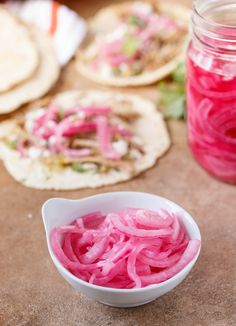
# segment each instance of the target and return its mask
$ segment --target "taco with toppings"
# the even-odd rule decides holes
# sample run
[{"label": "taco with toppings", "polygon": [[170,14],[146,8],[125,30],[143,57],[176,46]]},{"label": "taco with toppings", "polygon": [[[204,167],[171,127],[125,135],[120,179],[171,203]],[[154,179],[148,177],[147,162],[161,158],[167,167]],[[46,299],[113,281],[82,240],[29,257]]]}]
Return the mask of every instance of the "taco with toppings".
[{"label": "taco with toppings", "polygon": [[99,11],[91,20],[89,26],[89,33],[78,53],[77,60],[77,67],[80,73],[86,77],[94,81],[102,84],[121,87],[126,86],[144,85],[153,83],[165,77],[174,70],[182,57],[185,51],[188,35],[189,10],[180,5],[172,3],[170,4],[162,2],[139,2],[129,2],[110,6]]},{"label": "taco with toppings", "polygon": [[126,94],[96,91],[68,91],[57,95],[45,106],[32,109],[17,120],[8,120],[0,124],[0,156],[10,174],[18,181],[29,187],[43,189],[77,189],[89,187],[93,188],[105,185],[113,184],[130,179],[154,165],[157,159],[164,154],[170,145],[170,139],[162,116],[156,109],[152,102],[139,96]]}]

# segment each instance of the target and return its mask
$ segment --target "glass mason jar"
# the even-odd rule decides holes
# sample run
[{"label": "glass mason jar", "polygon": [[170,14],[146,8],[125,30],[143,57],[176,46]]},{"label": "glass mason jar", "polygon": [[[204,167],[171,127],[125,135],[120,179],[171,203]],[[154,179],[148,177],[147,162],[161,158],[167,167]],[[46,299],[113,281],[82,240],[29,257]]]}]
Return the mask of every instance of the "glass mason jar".
[{"label": "glass mason jar", "polygon": [[191,23],[192,39],[189,46],[187,56],[187,79],[186,83],[187,103],[188,141],[193,154],[200,165],[213,175],[224,181],[232,183],[236,183],[236,1],[224,0],[195,0],[194,5]]}]

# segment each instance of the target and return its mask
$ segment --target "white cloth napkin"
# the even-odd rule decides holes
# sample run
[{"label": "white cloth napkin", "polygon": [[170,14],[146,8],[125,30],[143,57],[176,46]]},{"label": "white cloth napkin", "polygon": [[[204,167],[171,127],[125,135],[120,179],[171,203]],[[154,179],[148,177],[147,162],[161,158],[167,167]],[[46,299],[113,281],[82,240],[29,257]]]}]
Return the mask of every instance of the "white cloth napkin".
[{"label": "white cloth napkin", "polygon": [[55,1],[47,0],[26,0],[24,1],[8,1],[7,4],[10,10],[27,22],[33,23],[43,30],[47,32],[52,36],[53,42],[59,63],[63,66],[72,58],[83,39],[87,31],[87,25],[84,19],[75,12],[67,7]]}]

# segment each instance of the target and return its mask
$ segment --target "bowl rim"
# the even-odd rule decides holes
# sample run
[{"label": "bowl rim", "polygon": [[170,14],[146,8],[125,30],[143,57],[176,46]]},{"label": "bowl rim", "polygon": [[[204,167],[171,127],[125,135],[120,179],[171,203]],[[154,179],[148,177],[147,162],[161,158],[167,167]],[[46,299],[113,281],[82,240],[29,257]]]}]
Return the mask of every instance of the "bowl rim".
[{"label": "bowl rim", "polygon": [[[106,292],[110,292],[123,294],[128,293],[140,293],[159,288],[163,287],[171,283],[179,278],[180,276],[185,274],[185,272],[189,267],[192,263],[191,270],[199,257],[202,245],[202,239],[200,230],[196,222],[190,213],[181,206],[170,200],[164,197],[150,193],[146,192],[130,191],[119,191],[117,192],[106,192],[90,196],[84,197],[80,199],[71,199],[60,197],[53,197],[46,200],[42,206],[42,214],[44,226],[46,234],[47,247],[51,258],[58,271],[63,273],[69,278],[76,282],[84,286],[92,289],[101,291]],[[50,238],[50,234],[47,233],[45,224],[44,220],[45,212],[44,214],[45,208],[49,202],[59,200],[67,202],[79,202],[98,198],[99,197],[103,197],[110,194],[118,195],[118,194],[122,195],[135,194],[153,196],[160,200],[170,204],[179,209],[185,213],[185,218],[190,221],[193,228],[199,233],[199,238],[196,240],[200,240],[200,246],[198,251],[194,258],[180,271],[172,277],[165,281],[160,283],[154,284],[149,285],[141,288],[121,289],[114,288],[97,285],[87,282],[77,277],[64,267],[57,257],[53,250],[51,246]]]}]

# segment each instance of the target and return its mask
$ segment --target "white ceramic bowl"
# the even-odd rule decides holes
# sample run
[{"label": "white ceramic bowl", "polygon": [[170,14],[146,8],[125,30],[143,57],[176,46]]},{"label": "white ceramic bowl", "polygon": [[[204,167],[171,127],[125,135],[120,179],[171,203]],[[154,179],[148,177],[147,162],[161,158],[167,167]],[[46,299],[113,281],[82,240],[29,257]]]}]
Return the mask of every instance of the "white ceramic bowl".
[{"label": "white ceramic bowl", "polygon": [[99,210],[105,214],[112,211],[117,211],[127,207],[149,209],[157,212],[160,208],[164,208],[171,212],[180,212],[182,217],[182,221],[191,239],[197,239],[201,240],[200,232],[197,225],[191,216],[182,208],[176,204],[164,198],[152,194],[136,192],[111,192],[93,196],[78,200],[72,200],[56,198],[50,199],[43,204],[42,213],[46,234],[48,249],[51,257],[55,265],[59,272],[73,287],[89,297],[108,305],[119,307],[132,307],[142,305],[156,299],[174,288],[184,280],[194,265],[199,255],[200,250],[193,260],[182,270],[172,278],[159,284],[149,286],[139,289],[119,289],[107,288],[90,284],[76,277],[63,267],[52,250],[51,245],[49,240],[52,229],[56,227],[69,224],[73,220],[90,212]]}]

